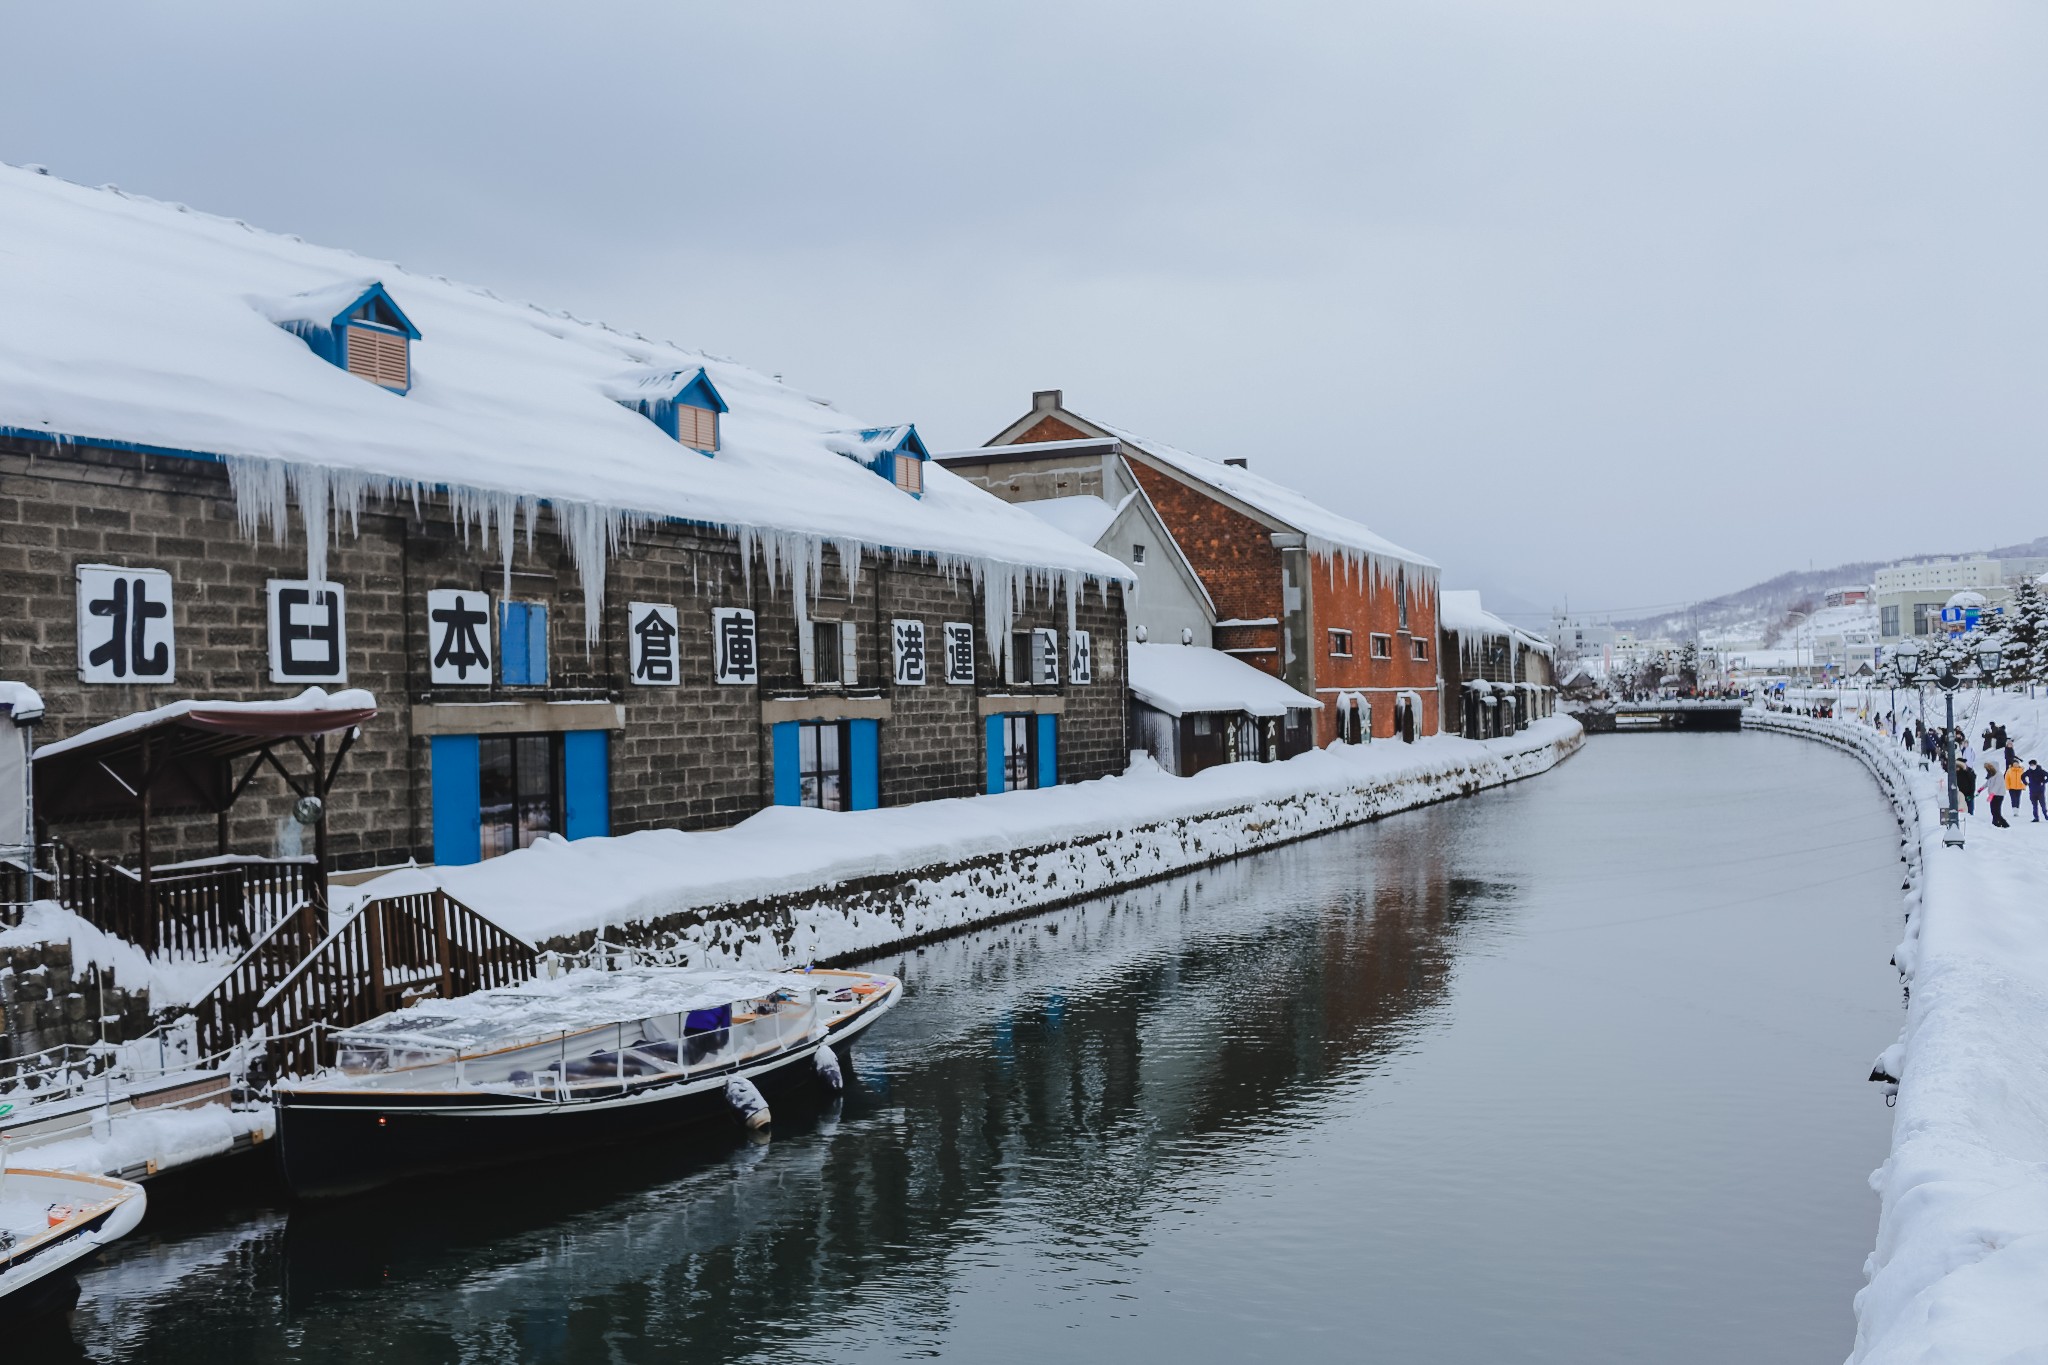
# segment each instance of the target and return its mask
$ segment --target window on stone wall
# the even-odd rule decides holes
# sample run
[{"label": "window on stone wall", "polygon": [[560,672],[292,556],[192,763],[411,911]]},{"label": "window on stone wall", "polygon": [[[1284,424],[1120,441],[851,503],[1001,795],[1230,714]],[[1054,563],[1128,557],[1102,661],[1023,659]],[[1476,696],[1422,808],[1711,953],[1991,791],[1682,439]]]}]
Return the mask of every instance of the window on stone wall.
[{"label": "window on stone wall", "polygon": [[1371,657],[1377,659],[1392,659],[1392,637],[1388,635],[1375,633],[1370,636]]},{"label": "window on stone wall", "polygon": [[1351,657],[1353,653],[1353,632],[1349,630],[1331,629],[1329,633],[1330,641],[1330,652],[1333,657]]},{"label": "window on stone wall", "polygon": [[1425,661],[1429,658],[1427,640],[1421,637],[1413,637],[1410,642],[1412,660]]},{"label": "window on stone wall", "polygon": [[1146,546],[1141,543],[1134,543],[1132,547],[1132,565],[1139,565],[1145,563],[1146,555]]},{"label": "window on stone wall", "polygon": [[1396,576],[1395,589],[1398,616],[1397,629],[1405,633],[1409,628],[1409,606],[1404,569],[1399,569]]}]

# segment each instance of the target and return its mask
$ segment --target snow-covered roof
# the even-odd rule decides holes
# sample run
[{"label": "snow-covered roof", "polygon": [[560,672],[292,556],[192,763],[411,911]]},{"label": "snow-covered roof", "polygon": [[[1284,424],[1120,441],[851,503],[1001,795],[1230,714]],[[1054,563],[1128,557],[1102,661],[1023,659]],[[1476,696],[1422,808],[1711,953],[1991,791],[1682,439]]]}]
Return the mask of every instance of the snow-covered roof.
[{"label": "snow-covered roof", "polygon": [[130,733],[162,725],[196,714],[215,720],[240,716],[291,715],[306,713],[375,711],[376,697],[367,689],[346,689],[330,693],[318,687],[310,687],[294,698],[247,701],[184,699],[105,722],[58,741],[38,748],[35,755],[38,762]]},{"label": "snow-covered roof", "polygon": [[[921,499],[843,458],[847,446],[899,430],[866,421],[746,367],[475,288],[112,189],[93,190],[15,167],[0,167],[0,432],[213,455],[227,460],[247,531],[282,530],[287,488],[309,514],[309,570],[324,570],[326,531],[360,508],[365,495],[447,488],[458,516],[495,526],[505,542],[520,511],[549,504],[596,605],[608,555],[636,523],[671,517],[732,530],[752,550],[817,570],[821,546],[922,551],[994,578],[992,600],[1021,577],[1130,581],[1125,567],[938,467],[927,470]],[[395,393],[343,372],[279,322],[282,312],[306,321],[378,283],[420,332],[410,348],[410,393]],[[728,405],[714,459],[682,448],[651,421],[613,398],[621,375],[702,370]]]},{"label": "snow-covered roof", "polygon": [[1101,423],[1096,424],[1120,440],[1179,472],[1209,485],[1306,536],[1312,550],[1325,555],[1371,561],[1397,561],[1432,571],[1439,566],[1427,558],[1388,541],[1357,521],[1331,511],[1296,490],[1237,466],[1228,465]]},{"label": "snow-covered roof", "polygon": [[1134,698],[1173,717],[1195,712],[1243,712],[1257,716],[1280,716],[1295,708],[1320,708],[1321,702],[1231,655],[1210,648],[1161,643],[1136,643],[1129,645],[1129,686]]},{"label": "snow-covered roof", "polygon": [[710,1009],[788,991],[804,997],[818,984],[801,973],[632,967],[616,971],[579,970],[450,999],[428,999],[336,1034],[338,1043],[424,1043],[465,1053],[615,1024]]},{"label": "snow-covered roof", "polygon": [[1442,627],[1458,633],[1462,637],[1491,636],[1519,641],[1541,651],[1548,651],[1548,642],[1539,636],[1515,626],[1484,608],[1480,590],[1443,589],[1439,594],[1439,622]]},{"label": "snow-covered roof", "polygon": [[0,680],[0,711],[6,712],[12,719],[23,724],[41,718],[45,709],[43,699],[35,689],[24,683]]},{"label": "snow-covered roof", "polygon": [[1090,545],[1096,544],[1121,512],[1137,494],[1133,493],[1116,503],[1095,495],[1070,496],[1024,502],[1017,505],[1063,533]]}]

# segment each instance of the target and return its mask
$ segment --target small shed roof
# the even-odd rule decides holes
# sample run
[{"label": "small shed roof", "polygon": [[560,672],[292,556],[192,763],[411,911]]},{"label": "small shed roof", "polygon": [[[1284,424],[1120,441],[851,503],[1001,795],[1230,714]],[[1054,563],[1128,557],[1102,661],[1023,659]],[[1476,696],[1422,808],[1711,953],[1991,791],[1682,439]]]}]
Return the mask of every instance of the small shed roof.
[{"label": "small shed roof", "polygon": [[378,710],[372,693],[356,688],[331,694],[312,687],[297,697],[272,701],[241,702],[189,699],[119,718],[37,750],[35,757],[38,808],[43,818],[60,821],[133,815],[140,810],[140,792],[148,786],[154,813],[211,812],[226,809],[238,793],[228,766],[234,759],[254,754],[281,740],[306,739],[347,730],[373,719]]},{"label": "small shed roof", "polygon": [[1136,700],[1172,716],[1204,712],[1242,712],[1257,716],[1282,716],[1288,709],[1322,707],[1320,701],[1228,654],[1210,648],[1157,643],[1135,643],[1129,646],[1129,686]]}]

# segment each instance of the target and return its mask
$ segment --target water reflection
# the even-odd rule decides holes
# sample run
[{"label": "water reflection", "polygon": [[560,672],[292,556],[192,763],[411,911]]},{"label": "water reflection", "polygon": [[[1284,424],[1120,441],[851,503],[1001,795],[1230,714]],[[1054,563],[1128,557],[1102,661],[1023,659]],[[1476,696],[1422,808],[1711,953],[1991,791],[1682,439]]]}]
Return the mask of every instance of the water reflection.
[{"label": "water reflection", "polygon": [[[1793,1225],[1836,1222],[1867,1205],[1862,1148],[1829,1146],[1867,1096],[1753,1068],[1755,1102],[1714,1119],[1664,1057],[1711,1045],[1717,1063],[1864,1046],[1882,1033],[1853,1014],[1863,975],[1826,972],[1838,938],[1870,918],[1875,1018],[1889,1007],[1877,945],[1894,929],[1852,898],[1896,896],[1881,854],[1845,844],[1799,882],[1832,874],[1845,903],[1798,920],[1761,890],[1808,841],[1748,801],[1766,752],[1792,790],[1810,779],[1811,752],[1787,740],[1781,750],[1668,748],[1637,736],[1599,744],[1542,787],[1426,811],[947,942],[876,966],[906,978],[908,999],[862,1043],[846,1096],[825,1112],[780,1114],[772,1144],[746,1145],[721,1132],[326,1205],[170,1209],[86,1277],[72,1336],[91,1360],[698,1361],[895,1358],[1114,1358],[1153,1351],[1206,1360],[1305,1346],[1345,1350],[1366,1323],[1392,1359],[1628,1359],[1668,1341],[1667,1359],[1766,1358],[1694,1332],[1758,1289],[1711,1276],[1753,1273],[1753,1229],[1778,1220],[1779,1259],[1758,1272],[1791,1288],[1819,1256]],[[1763,1341],[1846,1340],[1846,1299],[1867,1232],[1848,1225],[1822,1282],[1841,1295],[1787,1329],[1759,1313]],[[1775,915],[1776,958],[1731,950],[1718,900],[1742,893]],[[1635,773],[1671,774],[1674,754],[1699,755],[1693,810],[1662,810],[1635,798]],[[1787,1150],[1796,1136],[1846,1195],[1800,1172],[1776,1185],[1743,1143]],[[1659,860],[1695,869],[1661,890],[1648,882]],[[1605,883],[1585,848],[1598,846],[1625,875]],[[1681,917],[1637,923],[1646,895]],[[1716,1162],[1744,1184],[1728,1198]]]},{"label": "water reflection", "polygon": [[779,1343],[822,1307],[843,1306],[869,1276],[931,1280],[930,1316],[905,1345],[944,1323],[947,1264],[1000,1202],[1025,1195],[1049,1244],[1083,1274],[1106,1273],[1145,1243],[1150,1197],[1169,1169],[1206,1160],[1212,1149],[1292,1128],[1320,1088],[1404,1044],[1443,998],[1460,924],[1508,912],[1513,888],[1451,874],[1432,824],[1407,839],[1335,858],[1327,845],[1306,845],[948,942],[882,966],[906,976],[909,999],[861,1048],[848,1096],[824,1113],[781,1120],[772,1146],[737,1145],[724,1134],[674,1140],[664,1151],[621,1152],[273,1214],[124,1254],[100,1276],[77,1330],[90,1355],[170,1361],[285,1354],[295,1358],[600,1360],[635,1342],[690,1361],[734,1360]]}]

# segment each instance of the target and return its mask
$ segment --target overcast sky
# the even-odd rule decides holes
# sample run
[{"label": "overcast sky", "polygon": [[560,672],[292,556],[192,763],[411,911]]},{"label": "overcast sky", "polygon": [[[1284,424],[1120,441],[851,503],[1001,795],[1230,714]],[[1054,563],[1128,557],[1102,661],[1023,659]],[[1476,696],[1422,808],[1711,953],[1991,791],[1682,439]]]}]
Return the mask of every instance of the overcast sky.
[{"label": "overcast sky", "polygon": [[935,449],[978,445],[1025,409],[1032,388],[1061,387],[1074,410],[1290,481],[1444,565],[1447,581],[1549,607],[1630,608],[1707,596],[1789,568],[2048,535],[2043,386],[2048,345],[2048,6],[1930,0],[1321,4],[654,3],[46,4],[0,0],[0,155],[375,254],[742,360],[880,420],[914,419]]}]

